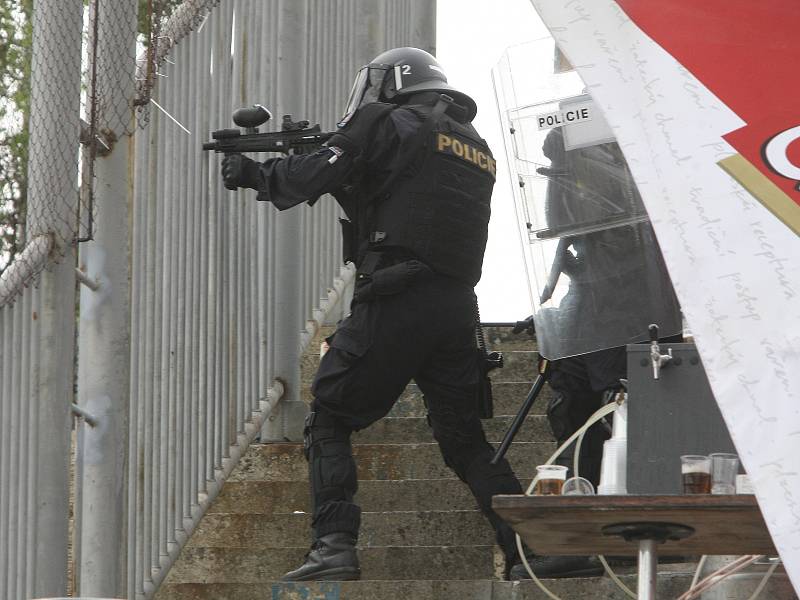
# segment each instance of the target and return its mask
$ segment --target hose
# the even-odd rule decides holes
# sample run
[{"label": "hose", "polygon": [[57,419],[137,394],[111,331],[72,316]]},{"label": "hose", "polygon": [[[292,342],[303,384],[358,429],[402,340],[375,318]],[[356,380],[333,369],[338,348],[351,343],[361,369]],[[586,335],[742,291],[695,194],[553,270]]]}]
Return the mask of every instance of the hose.
[{"label": "hose", "polygon": [[616,574],[611,568],[603,555],[598,555],[598,558],[603,566],[606,572],[612,580],[626,595],[635,600],[638,595],[628,588],[625,584]]},{"label": "hose", "polygon": [[[572,434],[548,459],[545,463],[547,465],[552,464],[561,453],[576,439],[582,439],[586,431],[596,422],[615,411],[620,405],[616,402],[612,402],[599,409],[589,417],[582,427]],[[563,600],[550,591],[534,573],[524,553],[520,536],[516,533],[516,544],[521,560],[533,582],[552,600]],[[599,556],[601,563],[612,580],[622,589],[625,594],[634,599],[638,597],[614,573],[603,556]],[[530,496],[539,478],[537,474],[524,494]],[[574,470],[577,477],[578,470],[579,446],[575,451]]]},{"label": "hose", "polygon": [[692,600],[698,597],[702,593],[713,587],[727,577],[736,573],[763,557],[763,555],[746,555],[741,557],[715,571],[688,590],[677,599],[680,600]]},{"label": "hose", "polygon": [[[602,407],[592,414],[583,426],[577,430],[560,446],[557,449],[544,464],[548,465],[552,464],[559,455],[573,442],[580,436],[586,432],[593,424],[609,414],[615,411],[618,405],[615,401]],[[527,490],[525,495],[532,495],[533,490],[538,479],[536,475]]]},{"label": "hose", "polygon": [[699,580],[703,567],[707,559],[707,555],[702,555],[697,565],[692,581],[690,585],[690,589],[694,588],[697,584]]},{"label": "hose", "polygon": [[579,461],[581,448],[586,432],[585,430],[578,438],[576,442],[576,446],[574,450],[573,463],[573,473],[574,477],[579,477]]},{"label": "hose", "polygon": [[[781,563],[780,558],[776,562],[771,565],[748,600],[756,600],[763,590],[774,572]],[[696,589],[702,569],[707,559],[707,555],[703,555],[698,563],[694,576],[689,589],[684,595],[688,594]],[[721,578],[704,589],[708,589],[723,579]],[[741,557],[736,560],[740,560],[744,557]]]}]

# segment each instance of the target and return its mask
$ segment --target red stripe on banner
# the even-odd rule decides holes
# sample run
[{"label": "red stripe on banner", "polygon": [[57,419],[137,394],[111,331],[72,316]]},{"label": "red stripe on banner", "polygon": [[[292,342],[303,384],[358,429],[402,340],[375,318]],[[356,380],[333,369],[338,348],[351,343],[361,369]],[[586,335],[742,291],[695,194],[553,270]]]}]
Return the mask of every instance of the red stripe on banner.
[{"label": "red stripe on banner", "polygon": [[[765,144],[777,134],[800,125],[800,78],[797,73],[800,62],[800,0],[658,0],[617,0],[618,4],[641,29],[685,67],[748,124],[724,137],[728,142],[800,205],[800,193],[796,179],[781,175],[768,164],[762,153]],[[800,171],[800,141],[790,142],[786,152],[788,161]]]}]

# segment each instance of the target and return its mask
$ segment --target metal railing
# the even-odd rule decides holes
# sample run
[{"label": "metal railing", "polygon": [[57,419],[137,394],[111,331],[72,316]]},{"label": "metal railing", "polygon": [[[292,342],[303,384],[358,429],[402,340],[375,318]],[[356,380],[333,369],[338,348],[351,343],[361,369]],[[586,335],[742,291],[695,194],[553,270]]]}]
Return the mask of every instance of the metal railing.
[{"label": "metal railing", "polygon": [[[233,109],[255,103],[333,128],[357,68],[387,48],[406,44],[434,50],[435,0],[221,0],[187,0],[160,29],[170,49],[148,57],[159,69],[145,95],[134,80],[144,71],[130,59],[138,3],[134,0],[104,0],[87,13],[97,21],[94,59],[102,62],[89,86],[90,97],[102,98],[104,115],[131,115],[104,126],[103,136],[115,142],[109,154],[93,158],[93,238],[81,244],[76,273],[74,247],[59,245],[60,262],[45,269],[36,286],[0,312],[0,597],[10,600],[67,595],[70,408],[79,417],[75,450],[74,596],[151,598],[198,522],[251,440],[300,439],[305,408],[300,395],[300,356],[322,323],[340,316],[354,271],[341,265],[337,204],[331,197],[281,213],[246,191],[225,191],[218,176],[219,158],[200,151],[209,131],[229,126]],[[37,38],[79,56],[79,40],[83,2],[68,0],[77,27]],[[60,152],[76,152],[79,128],[77,103],[62,130]],[[53,173],[52,193],[76,197],[77,158],[69,173]],[[150,101],[148,125],[136,131],[133,98]],[[77,327],[77,395],[73,395],[73,338]],[[76,281],[81,282],[77,325],[73,300]],[[62,9],[67,3],[41,3],[35,10]]]}]

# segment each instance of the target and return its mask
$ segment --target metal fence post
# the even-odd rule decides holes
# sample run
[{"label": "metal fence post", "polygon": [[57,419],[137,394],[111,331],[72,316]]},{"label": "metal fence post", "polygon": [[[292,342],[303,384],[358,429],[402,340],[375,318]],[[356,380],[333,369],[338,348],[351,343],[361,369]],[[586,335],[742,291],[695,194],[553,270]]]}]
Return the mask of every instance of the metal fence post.
[{"label": "metal fence post", "polygon": [[[309,233],[302,230],[302,207],[296,207],[277,215],[275,268],[276,272],[276,287],[268,293],[274,294],[276,316],[273,343],[278,350],[275,359],[275,375],[284,383],[285,395],[264,425],[261,435],[262,441],[298,441],[302,439],[303,421],[307,408],[300,395],[300,348],[305,312],[301,299],[304,257],[302,239]],[[306,0],[279,0],[279,13],[282,26],[277,60],[278,98],[278,114],[289,114],[304,106],[305,96],[306,15],[308,8]]]},{"label": "metal fence post", "polygon": [[35,522],[31,544],[34,549],[33,565],[24,563],[30,556],[16,557],[32,575],[27,586],[34,597],[66,595],[67,589],[67,572],[70,422],[73,383],[75,254],[71,242],[74,236],[78,170],[76,157],[80,130],[79,118],[82,5],[81,0],[66,0],[59,3],[37,3],[34,12],[34,36],[30,138],[28,239],[41,235],[51,235],[55,241],[54,254],[59,260],[42,273],[39,285],[39,307],[23,317],[39,322],[40,334],[33,342],[39,365],[31,372],[31,405],[36,412],[27,426],[36,428],[36,441],[31,447],[36,456],[28,464],[37,466],[28,477],[35,478]]},{"label": "metal fence post", "polygon": [[411,33],[412,35],[411,45],[422,49],[435,55],[436,51],[435,43],[436,37],[436,3],[429,0],[412,0],[410,11],[411,11],[410,20],[415,26]]},{"label": "metal fence post", "polygon": [[134,58],[137,5],[135,0],[99,3],[98,39],[96,96],[103,99],[102,127],[113,131],[116,142],[110,154],[97,160],[95,166],[95,209],[97,213],[94,239],[81,246],[81,268],[100,285],[96,292],[82,285],[79,330],[79,406],[99,419],[95,428],[82,427],[79,433],[78,459],[80,467],[80,530],[79,592],[81,596],[124,597],[127,592],[127,480],[130,371],[130,222],[133,176],[132,137],[128,134],[133,130]]}]

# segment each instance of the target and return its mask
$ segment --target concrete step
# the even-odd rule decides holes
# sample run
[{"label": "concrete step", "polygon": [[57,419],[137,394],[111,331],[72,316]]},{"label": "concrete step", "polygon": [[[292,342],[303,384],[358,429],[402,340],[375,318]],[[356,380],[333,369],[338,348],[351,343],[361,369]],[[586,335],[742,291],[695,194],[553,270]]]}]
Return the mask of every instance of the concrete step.
[{"label": "concrete step", "polygon": [[[156,596],[157,600],[264,600],[269,597],[273,600],[385,600],[402,598],[417,600],[543,600],[547,598],[533,582],[509,582],[493,580],[445,580],[366,580],[350,582],[305,582],[301,583],[265,582],[251,584],[219,583],[215,584],[177,583],[163,585]],[[566,600],[627,600],[627,596],[613,582],[608,576],[576,580],[545,580],[545,584],[553,593]],[[657,593],[658,598],[675,598],[687,590],[691,582],[691,575],[687,573],[665,573],[658,576]],[[635,591],[636,577],[629,575],[620,577],[626,585]]]},{"label": "concrete step", "polygon": [[[354,443],[416,443],[432,441],[432,434],[425,418],[421,417],[392,417],[382,419],[366,429],[354,434],[352,439]],[[541,415],[533,415],[528,417],[516,436],[514,441],[541,442],[551,442],[553,438],[547,419]],[[513,416],[502,416],[483,421],[483,426],[487,439],[493,444],[501,441],[511,423]]]},{"label": "concrete step", "polygon": [[[494,546],[441,546],[429,547],[391,546],[363,548],[358,552],[363,578],[379,580],[432,580],[453,579],[460,580],[491,579],[496,576],[495,563],[502,564],[502,557]],[[275,548],[269,550],[250,548],[215,548],[187,546],[181,551],[181,556],[166,578],[165,583],[226,583],[271,585],[278,577],[302,564],[308,547]]]},{"label": "concrete step", "polygon": [[[495,542],[493,532],[487,520],[477,510],[455,511],[436,511],[376,512],[363,512],[359,543],[362,548],[396,546],[474,546],[491,545]],[[311,515],[307,513],[276,513],[268,515],[252,514],[217,514],[208,514],[198,526],[187,546],[211,548],[242,548],[271,550],[278,548],[308,548]]]},{"label": "concrete step", "polygon": [[[367,480],[359,482],[357,501],[364,511],[388,511],[470,510],[476,507],[475,501],[468,489],[460,480],[452,479],[427,479],[395,481],[389,480]],[[228,481],[207,513],[271,514],[279,512],[310,511],[310,500],[307,480],[285,481],[246,481]]]},{"label": "concrete step", "polygon": [[[437,443],[407,444],[354,444],[353,449],[358,471],[359,481],[374,480],[446,479],[455,477],[452,471],[444,465]],[[307,476],[307,465],[301,444],[256,444],[249,448],[230,477],[229,481],[277,480],[290,481],[305,480]],[[555,448],[555,444],[540,442],[514,442],[506,455],[519,478],[532,479],[536,466],[546,461]]]}]

